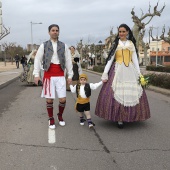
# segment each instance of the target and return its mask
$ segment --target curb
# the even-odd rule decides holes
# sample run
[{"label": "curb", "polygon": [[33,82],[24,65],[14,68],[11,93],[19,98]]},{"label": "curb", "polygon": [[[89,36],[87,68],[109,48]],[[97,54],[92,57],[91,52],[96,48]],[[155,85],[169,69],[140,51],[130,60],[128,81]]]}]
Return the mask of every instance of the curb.
[{"label": "curb", "polygon": [[[146,90],[148,90],[163,94],[169,96],[170,96],[170,90],[158,87],[150,85]],[[102,73],[95,72],[90,70],[82,69],[84,71],[99,75],[102,75]]]},{"label": "curb", "polygon": [[10,84],[20,78],[19,77],[19,76],[16,77],[0,85],[0,89],[2,89]]}]

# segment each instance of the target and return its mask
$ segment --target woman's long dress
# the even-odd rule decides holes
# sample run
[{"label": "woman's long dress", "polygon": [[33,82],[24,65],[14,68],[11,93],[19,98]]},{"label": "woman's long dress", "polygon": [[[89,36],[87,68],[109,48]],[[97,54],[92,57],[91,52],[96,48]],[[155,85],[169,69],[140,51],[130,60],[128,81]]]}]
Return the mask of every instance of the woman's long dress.
[{"label": "woman's long dress", "polygon": [[135,51],[134,46],[130,40],[127,45],[128,46],[123,46],[123,45],[120,41],[114,56],[117,62],[113,62],[109,70],[108,75],[108,79],[107,83],[104,83],[99,94],[96,106],[95,113],[98,116],[107,120],[110,120],[115,122],[120,121],[127,122],[142,121],[147,119],[150,118],[150,111],[148,102],[147,97],[145,91],[138,82],[139,74],[133,62],[132,61],[132,55]]}]

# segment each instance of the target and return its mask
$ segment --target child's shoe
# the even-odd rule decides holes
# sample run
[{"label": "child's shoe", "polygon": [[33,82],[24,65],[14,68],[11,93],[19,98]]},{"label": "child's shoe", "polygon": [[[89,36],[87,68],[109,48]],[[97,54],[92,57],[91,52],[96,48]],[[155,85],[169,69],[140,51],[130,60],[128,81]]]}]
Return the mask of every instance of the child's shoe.
[{"label": "child's shoe", "polygon": [[90,128],[92,128],[96,125],[92,122],[88,122],[89,129]]},{"label": "child's shoe", "polygon": [[53,117],[52,117],[50,118],[49,119],[49,128],[51,129],[55,129],[55,121]]},{"label": "child's shoe", "polygon": [[83,118],[80,118],[80,125],[82,125],[83,126],[85,121],[87,121]]}]

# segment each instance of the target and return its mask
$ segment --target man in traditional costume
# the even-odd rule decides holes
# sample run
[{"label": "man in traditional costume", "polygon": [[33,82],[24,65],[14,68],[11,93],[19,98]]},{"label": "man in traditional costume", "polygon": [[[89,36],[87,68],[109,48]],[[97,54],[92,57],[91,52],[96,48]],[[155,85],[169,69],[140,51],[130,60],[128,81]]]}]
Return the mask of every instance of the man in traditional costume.
[{"label": "man in traditional costume", "polygon": [[53,115],[53,100],[56,98],[55,94],[56,92],[59,99],[58,111],[59,110],[58,114],[58,119],[59,123],[61,126],[65,126],[65,122],[63,119],[63,114],[66,103],[66,82],[64,74],[65,69],[67,70],[68,78],[67,80],[69,84],[71,83],[73,74],[72,67],[70,52],[66,44],[58,40],[59,32],[59,26],[55,24],[53,24],[48,27],[49,34],[51,39],[47,41],[40,45],[35,58],[34,66],[34,70],[33,74],[35,75],[35,84],[38,84],[38,81],[40,81],[40,63],[43,63],[44,74],[43,81],[43,87],[41,97],[47,98],[46,99],[46,105],[49,118],[49,128],[54,129],[55,129],[55,121]]}]

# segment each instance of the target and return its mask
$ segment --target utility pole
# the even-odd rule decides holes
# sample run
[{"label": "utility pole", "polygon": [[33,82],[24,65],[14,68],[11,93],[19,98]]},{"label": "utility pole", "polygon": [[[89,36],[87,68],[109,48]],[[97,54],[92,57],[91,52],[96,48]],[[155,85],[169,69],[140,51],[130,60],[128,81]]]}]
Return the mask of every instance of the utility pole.
[{"label": "utility pole", "polygon": [[2,4],[0,0],[0,35],[2,35],[2,10],[1,7],[2,9]]}]

